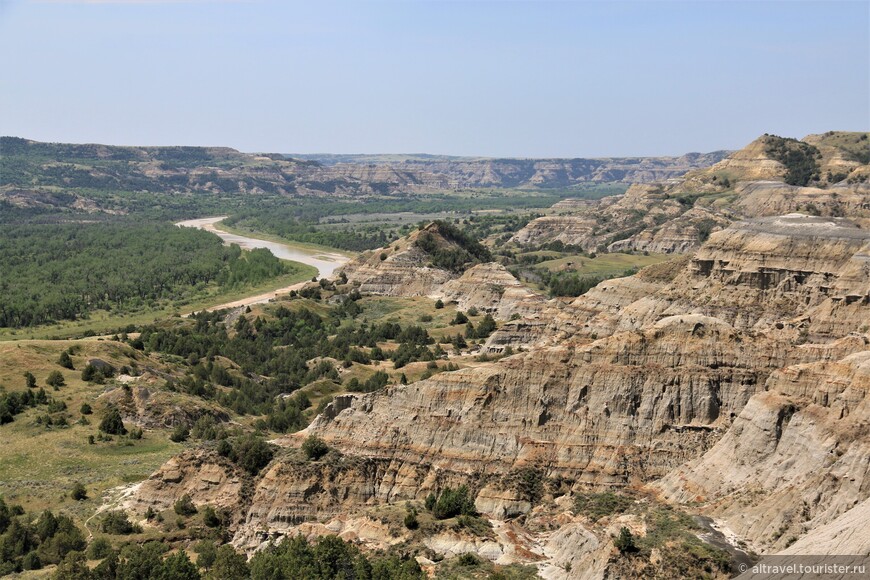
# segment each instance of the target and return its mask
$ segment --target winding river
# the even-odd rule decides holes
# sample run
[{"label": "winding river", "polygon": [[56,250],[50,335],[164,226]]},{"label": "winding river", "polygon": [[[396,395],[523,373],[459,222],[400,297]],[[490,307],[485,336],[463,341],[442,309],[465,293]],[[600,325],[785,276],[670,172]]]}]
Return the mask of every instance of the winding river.
[{"label": "winding river", "polygon": [[[187,220],[174,224],[181,227],[192,227],[211,232],[223,239],[225,244],[237,244],[244,249],[268,248],[277,258],[303,263],[317,268],[319,277],[330,277],[336,269],[348,262],[349,258],[345,255],[288,245],[282,243],[258,239],[221,231],[214,225],[227,217],[225,216]],[[238,307],[267,302],[277,296],[302,287],[305,282],[301,282],[287,287],[208,308],[213,310]]]}]

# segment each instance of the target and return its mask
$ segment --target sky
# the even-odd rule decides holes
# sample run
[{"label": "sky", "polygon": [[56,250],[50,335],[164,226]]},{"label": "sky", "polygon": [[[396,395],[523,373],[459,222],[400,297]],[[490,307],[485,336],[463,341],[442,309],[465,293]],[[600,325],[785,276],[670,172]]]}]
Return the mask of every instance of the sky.
[{"label": "sky", "polygon": [[221,145],[251,152],[310,153],[420,153],[514,157],[588,157],[678,154],[740,148],[764,132],[795,137],[830,130],[870,130],[870,2],[715,2],[381,1],[73,0],[39,1],[0,0],[0,134],[46,141],[142,145]]}]

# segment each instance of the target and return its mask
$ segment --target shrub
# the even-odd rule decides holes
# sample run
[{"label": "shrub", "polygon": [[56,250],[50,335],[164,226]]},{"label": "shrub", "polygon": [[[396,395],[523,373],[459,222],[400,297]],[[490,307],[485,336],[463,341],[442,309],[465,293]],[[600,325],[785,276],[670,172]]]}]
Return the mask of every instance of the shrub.
[{"label": "shrub", "polygon": [[441,299],[437,299],[439,300],[436,300],[435,305],[434,304],[435,309],[443,309],[444,307],[444,303]]},{"label": "shrub", "polygon": [[95,383],[102,384],[106,378],[111,378],[114,374],[114,369],[109,365],[96,365],[89,363],[83,368],[81,375],[82,380]]},{"label": "shrub", "polygon": [[80,408],[80,413],[83,415],[89,415],[93,413],[91,406],[87,403],[83,403]]},{"label": "shrub", "polygon": [[419,523],[417,517],[417,510],[411,507],[407,512],[404,518],[404,524],[407,529],[411,530],[415,530],[419,527]]},{"label": "shrub", "polygon": [[619,535],[614,540],[614,544],[621,553],[625,554],[637,551],[633,535],[627,527],[623,526],[620,530]]},{"label": "shrub", "polygon": [[458,555],[457,561],[460,566],[468,567],[477,566],[481,563],[479,559],[474,553],[469,552]]},{"label": "shrub", "polygon": [[101,421],[99,426],[99,430],[108,434],[119,435],[123,435],[127,433],[127,431],[123,424],[121,416],[117,408],[111,407]]},{"label": "shrub", "polygon": [[574,510],[577,514],[583,513],[593,521],[597,521],[603,517],[624,512],[628,510],[633,503],[631,498],[611,492],[604,492],[580,495],[575,499]]},{"label": "shrub", "polygon": [[21,562],[21,566],[23,570],[38,570],[42,568],[42,563],[36,551],[32,551],[27,554],[22,558]]},{"label": "shrub", "polygon": [[216,555],[209,578],[213,578],[223,580],[248,580],[251,576],[246,557],[242,554],[237,553],[231,546],[226,544],[217,549]]},{"label": "shrub", "polygon": [[189,495],[186,494],[174,503],[174,512],[182,516],[190,516],[197,513],[197,509]]},{"label": "shrub", "polygon": [[214,508],[210,506],[206,506],[203,512],[203,522],[207,527],[216,528],[221,526],[223,522],[222,519],[214,509]]},{"label": "shrub", "polygon": [[51,371],[46,380],[46,384],[56,389],[60,387],[65,386],[65,381],[63,375],[57,370]]},{"label": "shrub", "polygon": [[207,540],[202,540],[193,546],[193,551],[198,554],[197,565],[201,568],[211,568],[217,556],[217,549],[213,541]]},{"label": "shrub", "polygon": [[107,512],[103,518],[101,524],[101,530],[105,533],[117,535],[126,535],[136,533],[141,533],[142,529],[139,525],[131,522],[125,512],[117,510]]},{"label": "shrub", "polygon": [[783,164],[786,168],[785,182],[791,185],[806,186],[811,181],[818,181],[820,174],[820,168],[816,159],[820,154],[819,150],[814,146],[795,139],[779,137],[771,134],[767,139],[765,153],[775,160]]},{"label": "shrub", "polygon": [[218,443],[217,452],[220,456],[230,458],[234,452],[231,445],[225,438]]},{"label": "shrub", "polygon": [[170,436],[170,440],[177,443],[181,443],[187,440],[189,436],[190,431],[186,424],[177,424]]},{"label": "shrub", "polygon": [[101,537],[97,537],[88,546],[86,553],[89,559],[94,560],[99,560],[108,556],[112,550],[112,546],[108,539]]},{"label": "shrub", "polygon": [[477,515],[473,500],[470,496],[467,486],[463,485],[455,490],[449,487],[444,489],[439,496],[432,511],[434,516],[438,519],[445,519],[461,515]]},{"label": "shrub", "polygon": [[302,444],[302,450],[309,460],[318,460],[329,452],[329,447],[323,440],[311,434]]},{"label": "shrub", "polygon": [[80,501],[87,499],[87,495],[86,488],[80,482],[76,482],[73,487],[70,493],[70,496],[73,500]]},{"label": "shrub", "polygon": [[60,356],[58,360],[58,364],[63,367],[74,371],[74,366],[68,351],[63,351]]},{"label": "shrub", "polygon": [[261,438],[254,435],[248,435],[241,438],[234,444],[232,455],[236,463],[252,475],[256,475],[264,467],[271,461],[274,453],[271,445]]}]

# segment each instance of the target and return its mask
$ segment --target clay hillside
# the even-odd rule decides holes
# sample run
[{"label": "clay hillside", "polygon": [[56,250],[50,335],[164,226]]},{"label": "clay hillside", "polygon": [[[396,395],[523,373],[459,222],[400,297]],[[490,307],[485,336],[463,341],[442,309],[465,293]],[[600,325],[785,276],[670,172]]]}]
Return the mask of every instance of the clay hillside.
[{"label": "clay hillside", "polygon": [[866,133],[829,132],[822,135],[811,135],[801,141],[769,135],[763,136],[709,168],[691,171],[681,178],[666,183],[634,185],[621,197],[604,199],[598,202],[566,200],[555,205],[556,213],[536,219],[514,235],[513,240],[523,244],[539,244],[556,240],[588,250],[607,251],[638,251],[681,253],[693,251],[713,232],[738,219],[800,212],[810,215],[841,217],[867,217],[870,213],[867,203],[870,147]]},{"label": "clay hillside", "polygon": [[[494,357],[462,369],[369,393],[338,395],[305,430],[278,440],[291,451],[313,434],[334,450],[322,461],[306,461],[291,453],[280,454],[257,476],[248,475],[209,448],[189,450],[171,460],[137,488],[127,504],[131,510],[165,509],[188,493],[196,504],[218,505],[233,514],[233,545],[250,552],[281,536],[336,534],[374,549],[416,544],[426,547],[417,557],[424,565],[465,552],[494,563],[530,565],[544,578],[664,577],[729,577],[734,564],[769,554],[870,554],[870,396],[870,147],[866,133],[826,133],[799,141],[766,135],[713,166],[664,183],[633,186],[625,195],[595,203],[562,203],[557,214],[536,220],[514,235],[514,243],[555,239],[596,251],[634,250],[685,254],[629,276],[607,280],[574,300],[549,300],[491,261],[490,250],[444,222],[431,223],[392,245],[360,256],[342,271],[348,285],[364,295],[422,297],[489,312],[501,323],[479,352]],[[386,513],[410,501],[433,502],[466,485],[474,508],[487,523],[476,532],[468,519],[449,527],[390,527]]]}]

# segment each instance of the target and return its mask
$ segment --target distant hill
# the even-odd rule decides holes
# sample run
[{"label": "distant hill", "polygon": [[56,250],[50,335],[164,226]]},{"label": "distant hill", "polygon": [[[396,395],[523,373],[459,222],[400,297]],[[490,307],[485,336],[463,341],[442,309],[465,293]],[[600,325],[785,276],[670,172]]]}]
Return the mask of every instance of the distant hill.
[{"label": "distant hill", "polygon": [[368,166],[387,167],[399,171],[409,171],[421,176],[424,183],[451,188],[478,187],[533,188],[565,188],[587,183],[619,182],[624,183],[645,183],[678,177],[691,170],[708,167],[725,158],[730,151],[717,151],[710,153],[690,153],[677,157],[564,158],[505,158],[463,157],[421,154],[411,155],[345,155],[331,154],[291,155],[287,157],[317,162],[326,167],[341,167]]},{"label": "distant hill", "polygon": [[571,188],[589,184],[644,182],[675,178],[690,170],[707,167],[724,158],[725,152],[654,158],[572,159],[483,159],[420,155],[394,156],[312,156],[293,158],[278,154],[250,154],[223,147],[128,147],[93,144],[43,143],[15,137],[1,137],[0,142],[0,201],[26,208],[71,209],[91,212],[126,213],[140,206],[182,208],[188,199],[236,198],[240,195],[293,197],[304,196],[356,197],[431,194],[474,188],[547,190]]}]

